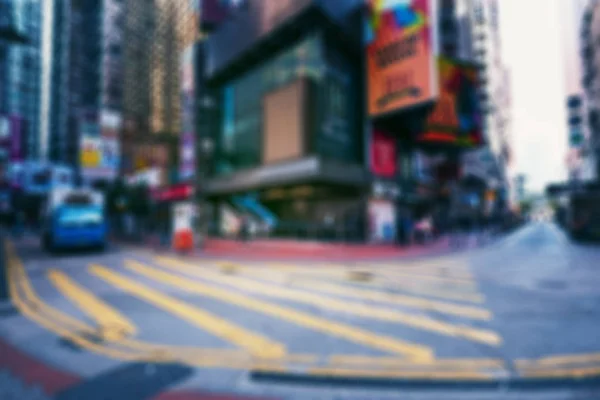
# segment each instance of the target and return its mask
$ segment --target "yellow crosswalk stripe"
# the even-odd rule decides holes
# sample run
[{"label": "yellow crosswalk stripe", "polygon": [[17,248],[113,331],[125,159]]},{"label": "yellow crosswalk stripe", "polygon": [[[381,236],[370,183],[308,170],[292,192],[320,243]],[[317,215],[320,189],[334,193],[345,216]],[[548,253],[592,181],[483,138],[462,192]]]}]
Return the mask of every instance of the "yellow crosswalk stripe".
[{"label": "yellow crosswalk stripe", "polygon": [[457,279],[461,280],[470,280],[474,279],[472,273],[465,267],[451,266],[443,265],[439,266],[407,265],[384,265],[378,268],[386,268],[387,270],[410,273],[420,274],[428,276],[437,276]]},{"label": "yellow crosswalk stripe", "polygon": [[235,305],[285,320],[307,328],[351,341],[377,349],[419,359],[429,359],[433,357],[433,353],[431,349],[425,346],[413,344],[399,339],[370,332],[358,327],[342,323],[335,322],[290,308],[281,306],[234,292],[193,281],[146,266],[138,262],[129,261],[125,264],[129,269],[149,278],[190,292],[212,297]]},{"label": "yellow crosswalk stripe", "polygon": [[196,307],[138,283],[123,275],[101,266],[94,265],[89,268],[91,273],[111,284],[155,306],[173,314],[186,321],[242,348],[257,356],[264,358],[277,358],[282,357],[287,353],[284,345],[248,330],[212,314],[200,308]]},{"label": "yellow crosswalk stripe", "polygon": [[[176,260],[160,258],[161,264],[176,270],[215,282],[232,286],[261,295],[299,302],[344,313],[355,315],[365,318],[375,319],[407,325],[419,329],[425,330],[452,337],[459,337],[492,345],[497,345],[501,344],[501,338],[494,332],[489,330],[470,327],[465,325],[456,325],[436,320],[432,318],[415,315],[386,308],[375,307],[361,303],[347,301],[307,292],[264,284],[253,280],[215,274],[205,270],[195,270],[193,265]],[[133,262],[130,266],[136,266]]]},{"label": "yellow crosswalk stripe", "polygon": [[489,320],[493,317],[488,310],[477,307],[467,306],[454,304],[408,296],[383,292],[374,290],[357,288],[349,288],[345,286],[311,280],[307,281],[292,281],[291,284],[306,289],[315,290],[326,293],[365,300],[392,304],[429,310],[437,312],[450,314],[473,319]]},{"label": "yellow crosswalk stripe", "polygon": [[568,377],[573,378],[583,378],[587,377],[600,376],[600,367],[583,367],[579,368],[572,368],[550,369],[528,369],[519,371],[521,376],[531,378],[533,377],[538,378],[564,378]]},{"label": "yellow crosswalk stripe", "polygon": [[[330,274],[321,282],[332,281],[349,288],[360,287],[374,287],[378,289],[389,291],[391,289],[418,295],[442,299],[481,304],[485,301],[484,297],[470,288],[465,291],[456,291],[456,289],[449,290],[435,285],[428,284],[424,286],[422,282],[400,281],[396,280],[392,281],[386,278],[375,276],[372,281],[362,282],[357,281],[353,282],[349,282],[347,277],[339,274],[336,275]],[[312,281],[318,278],[310,274],[285,276],[274,274],[257,273],[253,271],[252,276],[260,279],[278,283],[287,282]],[[378,283],[378,287],[373,285]]]},{"label": "yellow crosswalk stripe", "polygon": [[[307,289],[314,289],[331,294],[393,304],[445,313],[473,319],[488,320],[492,318],[491,313],[487,310],[476,307],[452,304],[396,294],[384,293],[372,290],[364,290],[356,288],[351,288],[314,281],[297,281],[291,280],[290,284]],[[305,302],[314,305],[337,309],[347,312],[354,312],[358,309],[366,309],[363,304],[337,300],[317,294],[264,284],[254,279],[248,279],[237,277],[226,277],[204,269],[200,272],[195,268],[188,268],[181,270],[178,266],[163,260],[163,264],[174,265],[174,269],[222,284],[231,285],[256,293],[289,300]],[[177,260],[169,260],[177,263]]]},{"label": "yellow crosswalk stripe", "polygon": [[61,271],[51,269],[48,273],[48,278],[52,283],[63,295],[69,299],[83,312],[95,321],[100,330],[99,334],[105,339],[112,341],[119,340],[125,337],[134,335],[136,332],[136,327],[131,321],[114,308],[74,281]]},{"label": "yellow crosswalk stripe", "polygon": [[492,368],[501,368],[505,365],[503,359],[477,358],[437,359],[427,362],[420,363],[395,357],[381,357],[354,355],[333,355],[328,358],[328,365],[336,366],[353,367],[358,367],[374,369],[395,368],[415,368],[419,367],[423,368],[442,369],[469,369]]},{"label": "yellow crosswalk stripe", "polygon": [[[366,263],[362,262],[357,264],[350,265],[336,264],[312,264],[309,266],[294,264],[288,264],[276,263],[265,265],[268,267],[285,271],[305,273],[326,274],[332,271],[336,272],[357,269],[361,270],[366,269],[372,272],[376,272],[382,270],[397,270],[401,272],[424,272],[430,274],[443,274],[456,277],[468,279],[473,277],[468,265],[463,261],[446,261],[428,262],[418,261],[420,262],[401,263],[379,262]],[[252,266],[247,267],[252,269]]]},{"label": "yellow crosswalk stripe", "polygon": [[464,380],[475,380],[480,381],[492,379],[492,374],[474,370],[466,371],[458,370],[434,371],[430,370],[426,371],[422,371],[410,369],[402,370],[397,370],[349,369],[325,367],[318,367],[308,369],[307,373],[314,376],[330,377],[359,378],[370,378],[413,379],[436,380],[449,380],[453,381]]},{"label": "yellow crosswalk stripe", "polygon": [[538,359],[521,359],[515,360],[515,365],[522,368],[529,367],[552,367],[568,365],[587,364],[600,363],[600,353],[590,353],[586,354],[559,355],[551,356]]},{"label": "yellow crosswalk stripe", "polygon": [[380,273],[385,276],[391,279],[398,280],[417,280],[434,282],[441,283],[445,285],[449,285],[462,286],[468,288],[474,289],[477,285],[475,281],[468,279],[463,279],[448,277],[437,275],[431,275],[414,272],[409,272],[386,270],[381,270]]}]

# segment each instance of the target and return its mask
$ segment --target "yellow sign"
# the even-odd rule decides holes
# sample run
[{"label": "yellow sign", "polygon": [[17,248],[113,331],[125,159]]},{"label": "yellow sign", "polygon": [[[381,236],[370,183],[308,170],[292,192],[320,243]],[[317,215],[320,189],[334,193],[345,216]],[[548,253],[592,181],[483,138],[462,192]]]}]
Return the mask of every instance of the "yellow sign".
[{"label": "yellow sign", "polygon": [[82,144],[80,158],[82,168],[95,168],[100,167],[102,159],[102,155],[99,140],[88,138],[82,138]]}]

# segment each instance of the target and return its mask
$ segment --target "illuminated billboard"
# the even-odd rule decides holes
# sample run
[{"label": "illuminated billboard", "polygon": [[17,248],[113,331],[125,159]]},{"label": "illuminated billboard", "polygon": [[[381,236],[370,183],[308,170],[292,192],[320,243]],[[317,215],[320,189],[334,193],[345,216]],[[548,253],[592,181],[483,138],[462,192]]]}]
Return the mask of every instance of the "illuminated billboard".
[{"label": "illuminated billboard", "polygon": [[432,101],[437,95],[437,75],[435,65],[435,17],[434,0],[368,0],[368,14],[365,26],[367,61],[368,114],[372,117],[381,116]]},{"label": "illuminated billboard", "polygon": [[79,122],[80,144],[80,163],[82,174],[86,179],[98,179],[113,180],[117,178],[120,166],[120,152],[119,139],[122,121],[120,113],[104,110],[98,116],[95,112],[87,115],[82,115]]},{"label": "illuminated billboard", "polygon": [[482,119],[478,91],[478,69],[475,65],[463,63],[440,57],[438,61],[438,67],[440,83],[440,92],[439,97],[427,119],[425,130],[419,135],[418,140],[422,142],[435,142],[446,143],[461,146],[472,146],[481,144],[483,140],[482,129]]}]

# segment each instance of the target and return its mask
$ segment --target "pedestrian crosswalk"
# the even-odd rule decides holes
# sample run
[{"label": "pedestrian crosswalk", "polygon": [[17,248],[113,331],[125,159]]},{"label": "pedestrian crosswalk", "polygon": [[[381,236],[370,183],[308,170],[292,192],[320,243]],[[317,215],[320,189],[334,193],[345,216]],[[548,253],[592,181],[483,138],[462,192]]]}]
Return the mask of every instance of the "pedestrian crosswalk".
[{"label": "pedestrian crosswalk", "polygon": [[[453,358],[437,356],[437,338],[495,347],[501,345],[503,338],[489,326],[493,316],[466,265],[446,265],[443,273],[434,265],[426,265],[422,271],[415,265],[387,263],[348,266],[340,265],[292,265],[233,263],[233,267],[224,272],[222,262],[154,255],[141,252],[129,254],[123,259],[110,265],[94,264],[83,265],[76,275],[57,266],[47,269],[44,277],[62,298],[85,315],[84,319],[56,307],[51,299],[40,296],[23,266],[15,262],[10,271],[13,300],[24,315],[53,333],[98,354],[122,360],[178,361],[201,367],[283,369],[290,365],[316,371],[363,369],[375,364],[406,370],[411,365],[427,370],[460,369],[462,374],[498,368],[498,363],[477,361],[452,364]],[[107,293],[119,293],[120,298],[135,298],[148,308],[143,313],[162,313],[183,322],[182,329],[200,331],[218,338],[223,347],[208,346],[202,342],[184,346],[169,344],[174,342],[145,336],[144,321],[134,308],[122,307],[123,302],[107,301]],[[358,283],[347,278],[350,269],[368,271],[375,276],[371,281]],[[438,280],[420,282],[418,276],[426,276]],[[260,320],[249,324],[249,315]],[[98,290],[95,282],[101,282],[104,290]],[[221,310],[238,310],[235,314]],[[225,309],[214,306],[223,303]],[[300,346],[296,341],[307,341]]]},{"label": "pedestrian crosswalk", "polygon": [[119,311],[110,306],[74,281],[66,274],[57,270],[50,270],[48,273],[48,278],[57,288],[62,294],[74,303],[86,314],[94,320],[100,331],[103,338],[109,340],[117,340],[123,337],[135,335],[137,329],[133,323]]}]

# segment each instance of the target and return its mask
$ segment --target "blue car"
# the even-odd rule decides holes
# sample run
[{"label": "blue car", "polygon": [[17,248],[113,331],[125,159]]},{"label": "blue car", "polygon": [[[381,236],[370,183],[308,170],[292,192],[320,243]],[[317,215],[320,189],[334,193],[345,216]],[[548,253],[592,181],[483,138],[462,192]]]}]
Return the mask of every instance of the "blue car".
[{"label": "blue car", "polygon": [[94,197],[79,193],[76,195],[64,196],[58,203],[53,205],[47,215],[42,241],[43,247],[49,251],[71,248],[92,248],[105,249],[107,242],[108,228],[103,206],[96,201],[92,201]]}]

